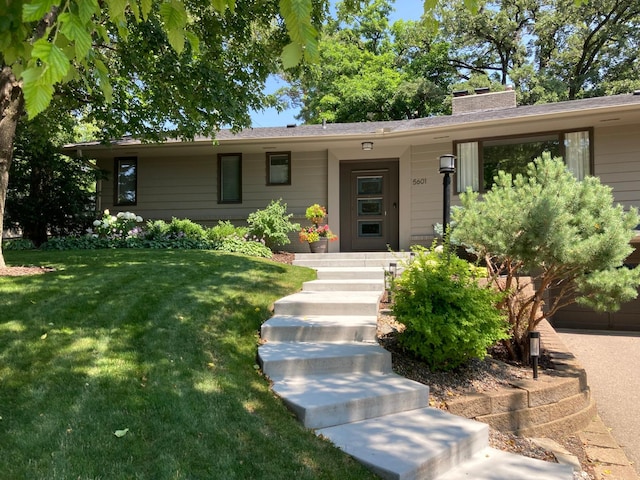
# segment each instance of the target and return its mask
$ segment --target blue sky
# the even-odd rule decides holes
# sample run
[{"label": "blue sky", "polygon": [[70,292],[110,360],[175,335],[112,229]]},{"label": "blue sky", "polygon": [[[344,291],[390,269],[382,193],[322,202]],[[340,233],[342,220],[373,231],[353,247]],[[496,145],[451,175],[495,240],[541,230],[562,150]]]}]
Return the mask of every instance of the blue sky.
[{"label": "blue sky", "polygon": [[[279,113],[274,109],[268,109],[261,112],[253,112],[251,116],[254,127],[285,126],[289,124],[299,124],[300,122],[294,118],[299,110],[289,110]],[[390,19],[392,23],[396,20],[400,19],[409,20],[415,20],[419,19],[423,12],[423,0],[396,0],[394,4],[395,11],[391,15]],[[285,86],[285,82],[276,77],[274,77],[267,82],[267,91],[271,93],[279,88]]]}]

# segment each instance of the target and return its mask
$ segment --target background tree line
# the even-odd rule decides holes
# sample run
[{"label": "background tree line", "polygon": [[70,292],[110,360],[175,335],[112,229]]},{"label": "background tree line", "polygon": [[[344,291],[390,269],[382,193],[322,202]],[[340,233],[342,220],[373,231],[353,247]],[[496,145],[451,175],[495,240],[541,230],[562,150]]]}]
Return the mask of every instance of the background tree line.
[{"label": "background tree line", "polygon": [[307,123],[402,119],[449,113],[450,102],[445,101],[452,91],[488,86],[498,90],[511,83],[517,92],[519,104],[544,103],[629,92],[640,87],[640,3],[636,0],[602,0],[577,3],[573,0],[479,0],[477,14],[470,13],[464,0],[440,2],[436,10],[437,28],[430,17],[420,21],[389,21],[393,0],[368,0],[360,11],[349,10],[343,2],[337,2],[335,18],[329,18],[324,22],[319,42],[320,62],[303,66],[287,77],[292,86],[280,91],[281,100],[301,108],[300,119]]}]

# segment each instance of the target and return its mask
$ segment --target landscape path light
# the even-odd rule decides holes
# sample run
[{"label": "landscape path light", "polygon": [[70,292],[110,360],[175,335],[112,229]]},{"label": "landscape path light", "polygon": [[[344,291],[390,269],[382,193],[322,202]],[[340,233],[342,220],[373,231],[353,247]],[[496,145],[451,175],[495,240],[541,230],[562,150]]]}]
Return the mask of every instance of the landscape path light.
[{"label": "landscape path light", "polygon": [[533,373],[533,378],[538,380],[538,361],[540,354],[540,333],[536,331],[529,331],[529,344],[530,356],[532,361]]},{"label": "landscape path light", "polygon": [[392,303],[393,289],[395,284],[395,280],[397,276],[397,263],[391,262],[385,276],[385,281],[386,285],[385,285],[387,292],[387,299],[389,303]]}]

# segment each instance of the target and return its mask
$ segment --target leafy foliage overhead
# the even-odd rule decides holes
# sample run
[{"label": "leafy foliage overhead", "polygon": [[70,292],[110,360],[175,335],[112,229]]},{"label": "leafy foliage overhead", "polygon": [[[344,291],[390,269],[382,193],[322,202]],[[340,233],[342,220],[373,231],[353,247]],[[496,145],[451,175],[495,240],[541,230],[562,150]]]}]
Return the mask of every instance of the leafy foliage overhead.
[{"label": "leafy foliage overhead", "polygon": [[[314,61],[318,58],[317,33],[313,23],[326,4],[323,0],[314,3],[310,0],[253,1],[219,0],[189,2],[181,0],[106,0],[102,2],[95,0],[22,0],[2,3],[1,10],[0,42],[3,66],[11,67],[15,78],[22,81],[27,112],[32,117],[43,111],[52,99],[55,85],[81,79],[89,87],[97,87],[108,101],[114,98],[112,82],[114,51],[128,42],[130,34],[137,34],[141,24],[152,24],[162,32],[164,43],[178,56],[187,55],[193,58],[210,55],[212,45],[231,52],[241,44],[260,44],[278,49],[285,68],[299,63],[303,58],[307,61]],[[254,51],[250,61],[274,58],[272,51],[258,57]],[[242,66],[250,65],[246,56],[238,56],[234,60]],[[273,22],[280,14],[286,23],[286,31],[282,22]],[[208,56],[209,62],[216,57],[220,62],[225,59],[215,56]],[[169,53],[155,49],[156,55]]]}]

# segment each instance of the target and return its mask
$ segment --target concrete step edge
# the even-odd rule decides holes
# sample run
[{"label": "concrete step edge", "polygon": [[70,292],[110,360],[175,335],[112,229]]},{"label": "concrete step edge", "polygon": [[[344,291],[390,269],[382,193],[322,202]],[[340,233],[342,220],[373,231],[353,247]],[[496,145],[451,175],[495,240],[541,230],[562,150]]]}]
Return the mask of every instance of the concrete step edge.
[{"label": "concrete step edge", "polygon": [[475,454],[472,458],[447,472],[437,477],[436,480],[491,480],[495,479],[516,480],[573,480],[573,467],[570,465],[548,462],[490,448],[488,448]]},{"label": "concrete step edge", "polygon": [[427,386],[392,373],[383,374],[377,373],[362,373],[358,374],[322,375],[282,379],[274,383],[273,389],[307,428],[323,428],[401,412],[402,411],[427,407],[429,402],[429,390]]},{"label": "concrete step edge", "polygon": [[268,342],[258,347],[258,360],[263,372],[273,380],[289,377],[295,377],[318,374],[369,372],[389,373],[392,369],[391,354],[376,343],[358,343],[354,342],[338,343]]},{"label": "concrete step edge", "polygon": [[339,315],[327,316],[306,316],[283,315],[272,317],[261,325],[261,338],[266,341],[275,342],[375,342],[377,333],[377,317],[373,315],[367,316],[343,316]]},{"label": "concrete step edge", "polygon": [[332,427],[317,430],[316,433],[328,439],[341,449],[365,465],[383,478],[406,479],[434,479],[488,447],[488,425],[451,415],[435,408],[423,408]]},{"label": "concrete step edge", "polygon": [[324,279],[308,281],[303,283],[303,291],[373,291],[380,292],[384,290],[385,286],[384,279],[367,279]]}]

